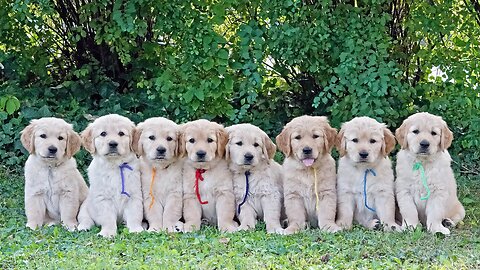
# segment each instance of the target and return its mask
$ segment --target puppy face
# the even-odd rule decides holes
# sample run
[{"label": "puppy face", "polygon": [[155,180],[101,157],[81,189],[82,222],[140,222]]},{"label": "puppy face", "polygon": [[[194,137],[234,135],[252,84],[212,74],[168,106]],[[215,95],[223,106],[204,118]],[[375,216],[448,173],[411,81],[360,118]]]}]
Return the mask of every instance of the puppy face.
[{"label": "puppy face", "polygon": [[276,137],[277,144],[280,150],[284,153],[286,157],[293,157],[298,160],[303,162],[306,167],[310,166],[315,162],[318,157],[330,152],[335,142],[336,130],[330,126],[326,117],[320,116],[301,116],[294,119],[286,125],[281,133]]},{"label": "puppy face", "polygon": [[81,135],[85,149],[94,155],[102,156],[108,158],[114,158],[123,156],[132,152],[133,150],[133,135],[135,131],[135,124],[127,118],[116,114],[111,114],[105,116],[99,117],[84,130]]},{"label": "puppy face", "polygon": [[172,121],[161,117],[157,117],[155,118],[151,118],[139,124],[134,135],[134,145],[136,145],[138,154],[145,157],[151,161],[161,163],[170,161],[177,157],[177,143],[179,128],[179,126]]},{"label": "puppy face", "polygon": [[369,117],[357,117],[348,122],[344,123],[338,135],[337,134],[336,146],[341,156],[346,156],[355,163],[372,163],[383,157],[387,156],[395,147],[395,139],[393,135],[386,126]]},{"label": "puppy face", "polygon": [[261,162],[269,163],[269,160],[273,158],[276,150],[276,147],[266,133],[256,126],[249,124],[239,124],[226,128],[229,136],[226,152],[226,158],[231,160],[235,164],[240,166],[251,167],[257,166]]},{"label": "puppy face", "polygon": [[44,118],[36,120],[32,120],[29,126],[28,126],[22,131],[21,140],[22,144],[30,153],[38,156],[47,161],[52,161],[54,162],[59,160],[71,158],[75,153],[79,151],[81,143],[80,136],[75,132],[70,124],[61,119],[55,118]]},{"label": "puppy face", "polygon": [[222,158],[225,152],[225,148],[228,136],[224,128],[217,123],[202,119],[189,122],[182,126],[180,134],[180,152],[182,156],[186,153],[190,161],[197,163],[205,163],[211,161],[216,158]]},{"label": "puppy face", "polygon": [[396,137],[403,149],[407,149],[418,156],[428,156],[447,149],[451,145],[453,138],[453,134],[449,129],[445,121],[441,117],[426,113],[416,113],[406,119],[396,131]]}]

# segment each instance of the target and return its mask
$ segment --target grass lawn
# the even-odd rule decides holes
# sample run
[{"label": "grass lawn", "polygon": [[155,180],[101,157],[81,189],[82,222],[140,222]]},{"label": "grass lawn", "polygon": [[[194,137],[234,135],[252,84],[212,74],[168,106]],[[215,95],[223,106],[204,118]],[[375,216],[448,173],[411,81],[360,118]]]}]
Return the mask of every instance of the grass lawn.
[{"label": "grass lawn", "polygon": [[133,268],[176,269],[345,269],[480,269],[480,176],[458,178],[460,195],[467,212],[466,220],[447,237],[432,235],[421,230],[405,233],[388,233],[367,231],[357,226],[352,231],[333,234],[320,233],[317,229],[291,236],[267,235],[263,224],[259,224],[256,231],[231,234],[221,234],[213,228],[206,228],[197,233],[181,234],[148,233],[130,234],[122,226],[116,238],[109,240],[97,236],[98,228],[88,232],[68,232],[58,225],[34,231],[26,229],[23,198],[24,182],[20,173],[0,171],[0,269],[107,269],[114,268],[129,269]]}]

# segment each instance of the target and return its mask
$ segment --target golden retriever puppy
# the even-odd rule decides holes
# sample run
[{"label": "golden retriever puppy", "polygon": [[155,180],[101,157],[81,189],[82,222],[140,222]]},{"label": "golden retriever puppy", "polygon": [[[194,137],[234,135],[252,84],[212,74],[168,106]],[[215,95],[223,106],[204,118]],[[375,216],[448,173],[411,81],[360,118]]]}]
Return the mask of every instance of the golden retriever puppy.
[{"label": "golden retriever puppy", "polygon": [[183,215],[185,222],[184,231],[189,232],[200,229],[202,218],[209,224],[217,224],[220,231],[229,232],[233,232],[237,230],[237,226],[233,220],[235,211],[235,200],[233,192],[233,188],[232,173],[228,169],[227,162],[223,159],[228,136],[223,126],[216,123],[201,119],[184,124],[181,128],[180,139],[180,154],[183,156],[187,155],[184,161],[183,172],[183,189],[184,193],[183,200],[184,204]]},{"label": "golden retriever puppy", "polygon": [[80,206],[87,196],[88,188],[77,168],[76,160],[72,156],[80,150],[81,142],[80,136],[73,130],[72,125],[59,118],[43,118],[34,120],[22,131],[21,142],[30,155],[27,160],[25,166],[25,210],[27,218],[27,227],[34,229],[45,224],[52,225],[61,222],[68,230],[73,231],[77,225],[77,216]]},{"label": "golden retriever puppy", "polygon": [[281,166],[273,160],[276,151],[276,147],[266,133],[256,126],[249,124],[238,124],[226,128],[229,136],[226,152],[226,158],[229,163],[229,167],[233,174],[234,191],[236,202],[237,215],[240,222],[239,230],[247,230],[255,228],[257,218],[265,220],[267,233],[283,233],[283,229],[280,224],[280,219],[283,194],[281,184]]},{"label": "golden retriever puppy", "polygon": [[99,235],[105,237],[112,237],[116,235],[117,227],[117,222],[125,222],[130,232],[139,232],[143,230],[142,224],[143,212],[139,162],[134,151],[137,147],[134,143],[135,124],[127,118],[116,114],[111,114],[100,117],[90,124],[81,134],[83,145],[87,151],[91,153],[93,159],[88,168],[88,174],[90,185],[89,193],[85,202],[82,206],[79,215],[79,230],[86,230],[95,224],[102,226]]},{"label": "golden retriever puppy", "polygon": [[335,142],[336,130],[330,126],[326,117],[320,116],[301,116],[290,121],[276,138],[277,145],[286,157],[283,164],[283,184],[285,209],[289,225],[285,230],[285,234],[291,234],[306,228],[307,222],[313,227],[318,227],[322,230],[333,232],[339,231],[340,227],[335,224],[336,204],[336,169],[335,162],[330,153]]},{"label": "golden retriever puppy", "polygon": [[182,178],[182,163],[178,156],[178,140],[179,126],[172,121],[161,117],[147,119],[147,120],[137,125],[137,130],[134,136],[134,143],[137,144],[140,161],[142,189],[143,195],[144,216],[149,224],[149,231],[156,231],[165,230],[169,232],[175,232],[183,229],[177,226],[182,225],[179,221],[182,216],[183,197]]},{"label": "golden retriever puppy", "polygon": [[396,131],[395,135],[401,147],[397,157],[396,171],[397,175],[396,186],[396,194],[399,208],[402,218],[404,227],[415,227],[420,223],[427,227],[430,232],[435,233],[449,234],[450,230],[446,227],[453,227],[465,217],[465,211],[458,199],[456,183],[451,165],[451,158],[447,150],[454,138],[446,123],[441,117],[426,113],[417,113],[407,118]]},{"label": "golden retriever puppy", "polygon": [[382,223],[385,231],[402,229],[395,221],[394,175],[391,162],[387,155],[395,148],[395,138],[391,132],[386,126],[369,117],[357,117],[343,124],[335,142],[340,155],[337,177],[337,224],[345,229],[350,229],[354,220],[365,227],[371,229],[378,229]]}]

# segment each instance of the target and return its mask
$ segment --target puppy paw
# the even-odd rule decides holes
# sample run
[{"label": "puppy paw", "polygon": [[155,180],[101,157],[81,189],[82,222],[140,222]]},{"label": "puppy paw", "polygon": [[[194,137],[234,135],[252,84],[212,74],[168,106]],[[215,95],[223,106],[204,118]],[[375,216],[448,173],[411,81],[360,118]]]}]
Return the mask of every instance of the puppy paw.
[{"label": "puppy paw", "polygon": [[190,223],[192,222],[188,222],[184,224],[183,228],[183,232],[187,233],[197,231],[200,229],[200,224]]},{"label": "puppy paw", "polygon": [[450,234],[450,230],[442,225],[440,224],[436,225],[431,225],[428,231],[434,234],[439,233],[440,233],[444,235],[448,235]]},{"label": "puppy paw", "polygon": [[403,230],[402,226],[397,225],[399,224],[393,223],[385,223],[383,226],[384,231],[387,232],[399,232],[403,231]]},{"label": "puppy paw", "polygon": [[369,229],[376,230],[381,230],[383,226],[379,219],[373,219],[368,226]]},{"label": "puppy paw", "polygon": [[342,230],[342,228],[335,223],[330,223],[332,224],[327,224],[319,227],[320,229],[320,230],[331,233],[335,233]]},{"label": "puppy paw", "polygon": [[147,231],[150,232],[157,232],[161,231],[161,228],[154,226],[150,226],[152,227],[149,227]]},{"label": "puppy paw", "polygon": [[220,228],[219,229],[221,232],[232,233],[237,231],[241,228],[236,226],[235,227],[232,223],[232,225],[228,225]]},{"label": "puppy paw", "polygon": [[81,223],[77,226],[77,230],[80,231],[85,231],[89,230],[92,226],[92,224],[82,223]]},{"label": "puppy paw", "polygon": [[78,225],[76,222],[63,222],[63,227],[65,227],[68,231],[72,232],[76,230]]},{"label": "puppy paw", "polygon": [[278,234],[283,235],[285,230],[281,227],[276,227],[278,228],[268,228],[267,231],[268,234]]},{"label": "puppy paw", "polygon": [[283,234],[286,235],[291,235],[299,232],[300,230],[299,228],[295,228],[290,226],[285,229],[284,230]]},{"label": "puppy paw", "polygon": [[101,236],[105,238],[112,238],[116,236],[116,230],[114,230],[102,229],[97,235]]},{"label": "puppy paw", "polygon": [[352,222],[348,222],[343,220],[340,220],[336,222],[337,226],[339,226],[341,229],[346,230],[350,230],[352,227]]},{"label": "puppy paw", "polygon": [[452,228],[456,225],[455,224],[451,219],[447,218],[442,220],[442,225],[447,228]]},{"label": "puppy paw", "polygon": [[31,230],[35,230],[41,226],[42,225],[34,222],[28,222],[26,225],[26,227],[30,228]]},{"label": "puppy paw", "polygon": [[128,228],[130,233],[139,233],[144,231],[143,227],[140,225],[136,226],[135,226]]}]

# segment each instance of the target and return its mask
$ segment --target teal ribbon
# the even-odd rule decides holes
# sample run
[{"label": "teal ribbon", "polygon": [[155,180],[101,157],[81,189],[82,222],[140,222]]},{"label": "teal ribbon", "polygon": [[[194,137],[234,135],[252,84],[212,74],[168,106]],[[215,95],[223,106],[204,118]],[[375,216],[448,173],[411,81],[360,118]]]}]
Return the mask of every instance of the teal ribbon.
[{"label": "teal ribbon", "polygon": [[418,170],[420,171],[420,177],[423,185],[427,193],[425,196],[421,196],[420,199],[423,200],[427,200],[430,196],[430,192],[431,194],[429,187],[428,188],[427,177],[426,179],[424,168],[421,162],[415,162],[412,169],[414,172]]}]

